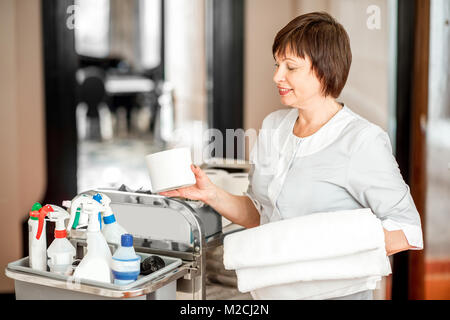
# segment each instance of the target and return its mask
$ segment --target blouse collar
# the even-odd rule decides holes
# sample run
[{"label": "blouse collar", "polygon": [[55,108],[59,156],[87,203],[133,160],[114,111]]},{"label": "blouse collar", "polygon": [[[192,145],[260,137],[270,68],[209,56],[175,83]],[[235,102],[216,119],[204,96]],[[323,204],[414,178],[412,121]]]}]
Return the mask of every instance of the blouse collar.
[{"label": "blouse collar", "polygon": [[298,111],[296,108],[292,108],[280,125],[280,142],[284,141],[285,142],[279,145],[283,145],[283,151],[288,151],[298,144],[302,144],[296,153],[296,157],[302,157],[314,154],[325,148],[334,142],[350,121],[354,119],[351,110],[344,104],[342,109],[339,111],[315,133],[309,136],[301,138],[297,136],[293,133],[293,129],[298,116]]}]

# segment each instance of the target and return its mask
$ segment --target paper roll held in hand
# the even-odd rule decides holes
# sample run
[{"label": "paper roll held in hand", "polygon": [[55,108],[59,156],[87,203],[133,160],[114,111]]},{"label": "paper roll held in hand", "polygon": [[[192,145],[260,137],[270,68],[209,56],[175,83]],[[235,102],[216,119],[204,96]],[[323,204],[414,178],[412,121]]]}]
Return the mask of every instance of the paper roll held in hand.
[{"label": "paper roll held in hand", "polygon": [[159,193],[159,192],[171,190],[196,184],[195,177],[190,167],[192,163],[191,156],[191,152],[189,148],[176,148],[148,155],[145,158],[146,164],[149,172],[153,193]]}]

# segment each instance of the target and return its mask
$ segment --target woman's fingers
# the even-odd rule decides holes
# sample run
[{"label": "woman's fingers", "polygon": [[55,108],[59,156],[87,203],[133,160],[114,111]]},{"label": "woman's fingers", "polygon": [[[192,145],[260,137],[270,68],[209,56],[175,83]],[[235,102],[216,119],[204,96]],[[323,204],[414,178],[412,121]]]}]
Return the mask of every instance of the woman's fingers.
[{"label": "woman's fingers", "polygon": [[200,168],[197,166],[193,164],[191,164],[191,169],[192,171],[195,175],[196,176],[200,177],[201,176],[201,172],[202,172]]},{"label": "woman's fingers", "polygon": [[207,176],[203,170],[199,167],[195,165],[192,164],[191,167],[192,170],[196,178],[197,179],[201,179],[203,180],[208,177]]},{"label": "woman's fingers", "polygon": [[179,197],[194,200],[201,200],[201,196],[198,192],[198,188],[188,187],[178,189],[169,191],[161,192],[158,194],[168,197]]},{"label": "woman's fingers", "polygon": [[207,177],[205,173],[197,166],[191,163],[191,169],[195,176],[196,180],[196,185],[192,186],[185,187],[173,190],[158,193],[161,195],[168,197],[179,197],[186,198],[194,200],[198,200],[204,197],[204,189],[211,183]]},{"label": "woman's fingers", "polygon": [[175,190],[160,192],[159,195],[162,195],[168,197],[175,197],[180,196],[180,193],[177,189]]}]

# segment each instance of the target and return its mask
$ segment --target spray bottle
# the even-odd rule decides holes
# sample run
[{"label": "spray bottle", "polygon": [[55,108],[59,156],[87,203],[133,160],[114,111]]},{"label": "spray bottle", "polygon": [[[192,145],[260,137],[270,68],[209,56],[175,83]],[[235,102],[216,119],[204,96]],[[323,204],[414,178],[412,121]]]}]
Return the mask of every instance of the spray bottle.
[{"label": "spray bottle", "polygon": [[45,218],[47,214],[53,210],[51,206],[47,205],[43,207],[37,202],[32,206],[30,213],[30,217],[28,221],[29,243],[29,266],[33,269],[43,271],[47,271],[47,256],[46,251],[47,247],[46,236],[46,225]]},{"label": "spray bottle", "polygon": [[105,210],[103,213],[103,223],[104,221],[103,227],[101,230],[107,242],[115,244],[118,246],[121,244],[121,236],[127,233],[125,229],[117,222],[110,206],[111,200],[109,197],[102,193],[98,193],[93,196],[93,199],[100,203],[104,206]]},{"label": "spray bottle", "polygon": [[73,230],[75,229],[89,225],[88,224],[88,215],[84,213],[81,209],[81,204],[85,201],[90,198],[87,194],[80,194],[75,197],[72,201],[67,200],[62,203],[63,207],[69,208],[70,217],[69,224]]},{"label": "spray bottle", "polygon": [[51,272],[62,274],[66,274],[71,268],[77,250],[74,247],[66,237],[67,233],[64,221],[70,218],[69,213],[64,209],[54,205],[51,205],[53,212],[50,212],[48,216],[48,220],[55,223],[55,229],[54,234],[55,238],[47,250],[48,258],[49,256],[48,265]]},{"label": "spray bottle", "polygon": [[[111,252],[107,243],[103,235],[100,231],[100,213],[105,210],[103,206],[95,200],[90,197],[83,197],[79,203],[83,212],[88,215],[89,218],[87,231],[87,253],[81,261],[73,275],[75,279],[84,279],[97,281],[111,283],[111,272],[110,265],[112,258]],[[72,217],[67,227],[67,231],[72,228],[71,221],[73,224],[74,220]]]}]

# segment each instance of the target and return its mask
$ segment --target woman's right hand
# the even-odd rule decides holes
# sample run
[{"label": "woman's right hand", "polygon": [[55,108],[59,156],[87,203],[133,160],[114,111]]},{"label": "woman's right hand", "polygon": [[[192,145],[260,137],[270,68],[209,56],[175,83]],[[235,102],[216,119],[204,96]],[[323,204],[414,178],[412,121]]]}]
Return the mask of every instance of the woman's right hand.
[{"label": "woman's right hand", "polygon": [[192,200],[199,200],[205,203],[207,203],[216,196],[216,187],[211,181],[205,173],[197,166],[191,164],[191,169],[195,176],[196,184],[191,186],[180,188],[174,190],[162,192],[158,194],[169,197],[180,197]]},{"label": "woman's right hand", "polygon": [[229,193],[213,184],[204,172],[198,167],[194,165],[191,165],[191,169],[195,176],[197,184],[190,186],[177,189],[158,193],[161,195],[169,197],[180,197],[192,200],[200,200],[213,208],[217,212],[230,221],[239,225],[249,228],[257,226],[260,224],[260,217],[259,213],[251,199],[247,196],[239,196]]}]

